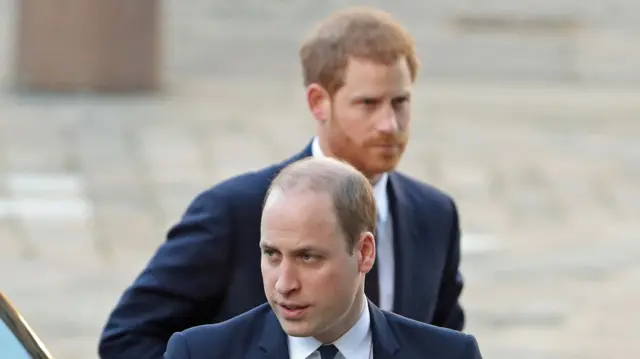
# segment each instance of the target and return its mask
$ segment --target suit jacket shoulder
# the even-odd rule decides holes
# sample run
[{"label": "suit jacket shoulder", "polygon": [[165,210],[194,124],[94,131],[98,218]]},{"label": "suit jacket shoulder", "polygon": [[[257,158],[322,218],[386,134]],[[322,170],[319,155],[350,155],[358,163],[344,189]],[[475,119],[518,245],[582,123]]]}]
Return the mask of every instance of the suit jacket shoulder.
[{"label": "suit jacket shoulder", "polygon": [[294,156],[279,163],[253,171],[246,172],[239,175],[228,178],[205,190],[196,196],[190,205],[191,210],[198,206],[204,209],[211,209],[212,206],[219,206],[221,201],[229,207],[243,208],[249,205],[256,205],[256,200],[261,208],[264,197],[272,181],[285,166],[297,160],[309,155],[310,149],[306,150]]},{"label": "suit jacket shoulder", "polygon": [[397,335],[401,350],[410,352],[403,353],[403,357],[409,357],[414,354],[416,358],[421,357],[438,358],[481,359],[477,341],[474,336],[450,329],[423,323],[389,312],[383,312],[388,324]]},{"label": "suit jacket shoulder", "polygon": [[271,311],[271,307],[266,303],[240,315],[220,323],[196,326],[174,334],[169,340],[164,359],[224,359],[236,357],[241,357],[239,352],[246,348],[248,344],[253,342],[252,337],[255,332],[256,327],[260,327],[259,322]]},{"label": "suit jacket shoulder", "polygon": [[449,212],[453,211],[454,200],[450,194],[429,184],[409,176],[400,172],[394,172],[395,178],[393,180],[400,181],[404,191],[408,194],[410,199],[414,201],[419,206],[429,206],[435,208],[433,209]]},{"label": "suit jacket shoulder", "polygon": [[277,164],[255,171],[247,172],[224,180],[200,193],[196,198],[196,201],[210,197],[217,197],[233,199],[234,203],[243,202],[243,200],[251,199],[257,195],[264,195],[273,179],[283,168],[283,164]]}]

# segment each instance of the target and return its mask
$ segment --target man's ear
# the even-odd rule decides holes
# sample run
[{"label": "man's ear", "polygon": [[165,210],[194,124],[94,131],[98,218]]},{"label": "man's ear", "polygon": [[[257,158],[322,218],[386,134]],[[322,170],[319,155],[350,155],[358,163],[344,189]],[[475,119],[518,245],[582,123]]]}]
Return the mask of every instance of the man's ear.
[{"label": "man's ear", "polygon": [[307,100],[309,108],[314,117],[317,121],[322,122],[326,121],[330,112],[330,97],[327,91],[323,87],[319,85],[314,83],[307,87]]},{"label": "man's ear", "polygon": [[360,260],[359,263],[360,271],[364,273],[368,273],[372,269],[376,259],[376,249],[374,235],[370,232],[362,232],[357,250],[359,251]]}]

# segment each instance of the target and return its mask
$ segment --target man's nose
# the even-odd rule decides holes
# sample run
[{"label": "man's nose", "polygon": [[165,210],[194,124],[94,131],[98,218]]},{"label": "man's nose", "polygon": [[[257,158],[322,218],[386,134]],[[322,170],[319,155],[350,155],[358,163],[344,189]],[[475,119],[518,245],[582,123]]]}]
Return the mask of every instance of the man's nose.
[{"label": "man's nose", "polygon": [[377,122],[377,127],[378,131],[385,133],[396,133],[399,129],[399,127],[396,112],[390,104],[389,106],[385,106],[381,110],[380,116]]},{"label": "man's nose", "polygon": [[283,262],[280,267],[278,278],[276,282],[275,287],[276,291],[281,294],[286,294],[299,289],[300,285],[295,269],[293,266]]}]

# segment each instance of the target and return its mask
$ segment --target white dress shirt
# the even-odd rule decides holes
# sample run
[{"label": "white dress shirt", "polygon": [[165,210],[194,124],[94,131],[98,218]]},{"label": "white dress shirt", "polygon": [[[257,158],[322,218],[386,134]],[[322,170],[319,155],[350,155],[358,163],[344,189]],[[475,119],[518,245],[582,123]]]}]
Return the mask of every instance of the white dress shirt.
[{"label": "white dress shirt", "polygon": [[[376,239],[377,251],[378,270],[380,291],[380,300],[379,307],[384,310],[393,311],[395,272],[393,238],[393,226],[392,217],[389,208],[389,201],[387,192],[388,174],[385,172],[374,186],[374,194],[376,202],[378,221],[377,225],[378,235]],[[312,155],[315,157],[325,157],[320,146],[318,138],[314,137],[312,144]]]},{"label": "white dress shirt", "polygon": [[[339,351],[334,359],[373,359],[373,351],[370,317],[368,301],[365,301],[364,309],[360,318],[353,327],[337,340],[333,343]],[[320,359],[320,354],[316,351],[323,343],[312,337],[294,337],[288,336],[289,354],[289,359]]]}]

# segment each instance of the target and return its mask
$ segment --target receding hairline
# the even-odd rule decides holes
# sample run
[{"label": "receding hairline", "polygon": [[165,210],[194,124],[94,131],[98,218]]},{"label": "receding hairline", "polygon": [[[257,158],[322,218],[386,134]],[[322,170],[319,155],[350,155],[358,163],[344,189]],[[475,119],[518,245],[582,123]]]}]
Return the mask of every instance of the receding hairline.
[{"label": "receding hairline", "polygon": [[283,169],[274,180],[274,184],[288,185],[292,185],[291,181],[286,181],[286,179],[294,179],[303,181],[308,180],[312,183],[314,178],[334,178],[339,177],[343,178],[352,177],[359,177],[363,176],[360,172],[351,165],[343,161],[329,157],[307,157],[291,164]]},{"label": "receding hairline", "polygon": [[313,195],[326,195],[332,208],[338,227],[345,236],[349,251],[353,251],[356,238],[363,231],[375,231],[376,206],[372,187],[368,179],[360,172],[351,165],[338,159],[309,157],[291,164],[283,169],[272,182],[266,195],[263,210],[263,219],[270,206],[291,195],[307,193]]},{"label": "receding hairline", "polygon": [[[297,161],[285,167],[273,180],[265,198],[265,206],[276,199],[281,197],[290,192],[298,191],[303,192],[322,192],[329,193],[337,188],[342,181],[350,178],[367,180],[362,173],[346,162],[336,159],[328,157],[309,157],[304,159]],[[270,199],[273,194],[276,198]]]},{"label": "receding hairline", "polygon": [[293,199],[298,200],[306,196],[316,197],[314,196],[324,197],[330,201],[332,201],[330,189],[330,185],[322,188],[304,185],[308,182],[305,182],[300,181],[293,186],[288,186],[272,185],[266,195],[264,201],[263,210],[263,214],[274,205],[286,200]]}]

